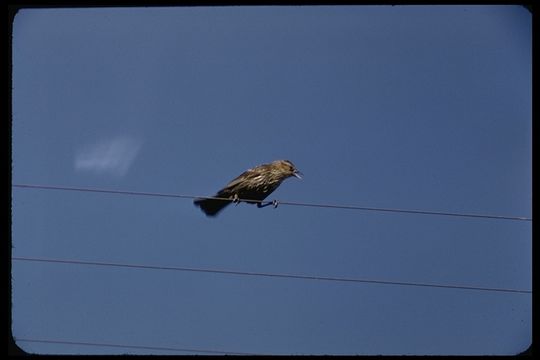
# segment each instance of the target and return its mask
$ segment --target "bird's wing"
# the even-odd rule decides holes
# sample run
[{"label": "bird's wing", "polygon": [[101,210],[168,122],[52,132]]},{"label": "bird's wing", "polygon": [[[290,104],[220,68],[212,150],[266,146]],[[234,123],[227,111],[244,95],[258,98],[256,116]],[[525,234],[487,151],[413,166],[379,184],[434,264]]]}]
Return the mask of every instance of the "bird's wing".
[{"label": "bird's wing", "polygon": [[260,172],[253,169],[248,169],[240,175],[234,179],[229,182],[224,188],[222,191],[234,191],[234,190],[239,184],[244,183],[248,179],[252,178],[258,175]]}]

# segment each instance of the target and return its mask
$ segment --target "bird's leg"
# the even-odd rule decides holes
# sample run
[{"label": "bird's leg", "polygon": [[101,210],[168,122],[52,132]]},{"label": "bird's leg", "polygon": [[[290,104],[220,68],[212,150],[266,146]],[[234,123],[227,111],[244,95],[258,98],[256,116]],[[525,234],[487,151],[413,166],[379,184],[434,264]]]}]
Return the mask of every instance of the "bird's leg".
[{"label": "bird's leg", "polygon": [[267,206],[271,204],[272,203],[269,203],[263,204],[261,200],[260,202],[257,202],[256,204],[258,208],[262,208]]},{"label": "bird's leg", "polygon": [[275,209],[276,207],[277,209],[278,204],[278,200],[274,200],[271,202],[269,202],[265,204],[262,204],[262,201],[257,203],[257,207],[260,208],[265,207],[271,205],[273,205]]},{"label": "bird's leg", "polygon": [[239,200],[238,194],[235,193],[233,197],[232,202],[236,205],[237,205],[241,202]]}]

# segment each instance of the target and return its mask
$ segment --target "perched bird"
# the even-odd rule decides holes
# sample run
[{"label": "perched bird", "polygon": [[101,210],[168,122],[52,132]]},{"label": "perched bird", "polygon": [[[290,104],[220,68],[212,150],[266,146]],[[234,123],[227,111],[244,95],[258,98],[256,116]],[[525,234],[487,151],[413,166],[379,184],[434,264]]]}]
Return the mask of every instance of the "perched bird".
[{"label": "perched bird", "polygon": [[252,200],[247,203],[257,204],[257,207],[263,207],[272,204],[277,208],[277,200],[262,206],[262,201],[276,189],[280,185],[282,181],[290,177],[294,176],[301,179],[301,174],[289,160],[277,160],[267,164],[263,164],[247,170],[239,176],[231,181],[222,189],[215,194],[214,197],[224,198],[228,200],[198,198],[194,200],[194,204],[199,207],[208,216],[216,216],[218,212],[228,205],[232,202],[237,204],[243,200]]}]

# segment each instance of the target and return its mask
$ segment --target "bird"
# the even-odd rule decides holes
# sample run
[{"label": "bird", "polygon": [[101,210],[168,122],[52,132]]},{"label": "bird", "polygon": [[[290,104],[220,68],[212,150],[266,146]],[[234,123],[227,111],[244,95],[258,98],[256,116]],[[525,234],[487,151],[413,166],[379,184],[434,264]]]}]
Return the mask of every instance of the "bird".
[{"label": "bird", "polygon": [[290,177],[295,177],[302,180],[302,174],[290,160],[277,160],[267,164],[262,164],[247,170],[231,181],[214,195],[215,198],[223,198],[225,199],[197,198],[194,201],[194,205],[200,208],[207,216],[212,217],[216,216],[221,210],[231,203],[237,204],[242,201],[256,205],[260,208],[271,204],[277,207],[278,203],[276,200],[263,206],[262,201],[275,190],[276,190],[283,181]]}]

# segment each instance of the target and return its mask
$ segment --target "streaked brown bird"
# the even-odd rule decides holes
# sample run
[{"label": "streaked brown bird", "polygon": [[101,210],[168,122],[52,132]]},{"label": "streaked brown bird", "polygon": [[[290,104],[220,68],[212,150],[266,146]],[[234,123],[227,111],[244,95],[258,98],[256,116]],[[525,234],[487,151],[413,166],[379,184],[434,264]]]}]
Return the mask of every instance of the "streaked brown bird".
[{"label": "streaked brown bird", "polygon": [[293,176],[301,179],[302,172],[298,171],[292,162],[288,160],[277,160],[267,164],[263,164],[247,170],[239,176],[231,181],[222,189],[217,192],[213,197],[225,198],[229,200],[199,198],[194,200],[194,204],[199,207],[208,216],[215,216],[225,207],[233,202],[237,204],[243,200],[252,200],[247,203],[256,204],[260,208],[272,204],[277,207],[277,200],[262,206],[262,201],[275,190],[279,187],[283,180]]}]

